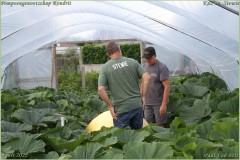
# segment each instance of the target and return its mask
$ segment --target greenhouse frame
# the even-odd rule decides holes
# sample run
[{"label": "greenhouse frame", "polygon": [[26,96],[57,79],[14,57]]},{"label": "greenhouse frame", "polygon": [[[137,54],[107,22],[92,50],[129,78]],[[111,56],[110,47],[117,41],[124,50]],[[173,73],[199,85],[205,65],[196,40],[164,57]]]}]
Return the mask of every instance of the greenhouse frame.
[{"label": "greenhouse frame", "polygon": [[56,78],[53,74],[54,72],[52,63],[53,56],[52,51],[55,46],[65,42],[83,42],[117,40],[132,40],[141,42],[143,47],[154,46],[157,51],[157,58],[169,66],[170,70],[176,71],[180,66],[180,61],[182,56],[186,56],[191,62],[194,72],[199,74],[205,72],[213,73],[223,79],[227,83],[229,91],[239,87],[239,60],[238,56],[239,50],[239,2],[216,1],[62,1],[56,2],[50,1],[47,3],[44,1],[29,2],[21,1],[2,1],[1,10],[2,8],[1,20],[2,18],[1,33],[2,48],[1,52],[2,88],[11,88],[15,87],[30,88],[38,86],[56,87],[54,83]]},{"label": "greenhouse frame", "polygon": [[[239,159],[239,1],[232,0],[174,1],[117,1],[31,0],[6,0],[1,2],[1,155],[1,159],[153,159]],[[155,47],[156,53],[151,49],[146,47]]]}]

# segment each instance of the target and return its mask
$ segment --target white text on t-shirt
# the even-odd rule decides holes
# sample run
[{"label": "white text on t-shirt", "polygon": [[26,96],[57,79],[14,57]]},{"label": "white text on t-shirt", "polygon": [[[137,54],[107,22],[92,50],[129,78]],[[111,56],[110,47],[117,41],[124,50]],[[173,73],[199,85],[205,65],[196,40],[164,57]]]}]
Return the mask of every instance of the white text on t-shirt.
[{"label": "white text on t-shirt", "polygon": [[114,69],[114,70],[120,68],[124,68],[122,67],[128,66],[127,61],[124,61],[124,62],[113,64],[115,65],[112,65]]}]

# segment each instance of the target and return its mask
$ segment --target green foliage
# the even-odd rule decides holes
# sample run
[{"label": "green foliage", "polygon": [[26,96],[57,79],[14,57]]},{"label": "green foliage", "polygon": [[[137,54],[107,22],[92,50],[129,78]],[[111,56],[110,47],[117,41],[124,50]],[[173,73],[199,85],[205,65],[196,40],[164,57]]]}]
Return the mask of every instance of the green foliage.
[{"label": "green foliage", "polygon": [[140,50],[140,45],[138,44],[123,44],[121,45],[120,45],[123,56],[130,58],[132,58],[136,60],[140,63],[141,63]]},{"label": "green foliage", "polygon": [[61,92],[72,92],[80,96],[82,97],[80,98],[85,98],[89,96],[93,93],[97,93],[98,81],[99,72],[91,71],[93,72],[87,72],[85,76],[86,84],[86,88],[83,88],[82,85],[82,76],[81,72],[73,71],[59,71],[58,74],[58,91]]},{"label": "green foliage", "polygon": [[[103,45],[96,44],[90,43],[92,44],[84,44],[82,52],[83,59],[83,63],[86,64],[102,64],[108,62],[106,61],[110,59],[108,57],[106,54],[106,47]],[[140,45],[138,44],[122,44],[120,46],[122,53],[123,56],[135,59],[136,60],[140,63],[141,63],[140,50]]]},{"label": "green foliage", "polygon": [[59,91],[63,91],[70,92],[80,90],[80,89],[82,85],[82,78],[81,73],[80,73],[76,71],[59,71],[58,74],[58,89]]},{"label": "green foliage", "polygon": [[77,71],[77,68],[79,64],[79,54],[77,54],[77,50],[74,48],[70,48],[66,50],[65,54],[58,54],[56,55],[57,63],[57,70],[59,71],[64,70]]},{"label": "green foliage", "polygon": [[[18,159],[22,158],[31,159],[105,159],[186,159],[204,159],[208,158],[221,159],[231,158],[238,159],[239,143],[239,90],[227,91],[223,84],[215,86],[208,83],[206,77],[204,79],[199,75],[188,77],[174,78],[172,85],[176,87],[171,91],[170,100],[168,107],[171,111],[172,121],[169,128],[161,128],[151,124],[139,130],[131,130],[128,128],[123,129],[114,127],[109,128],[103,127],[98,131],[87,133],[85,129],[88,123],[99,114],[107,109],[106,105],[100,100],[97,94],[82,98],[82,92],[68,92],[64,91],[58,92],[48,88],[43,88],[39,87],[31,90],[14,89],[10,90],[2,90],[2,102],[4,105],[2,108],[1,143],[2,148],[1,159]],[[68,119],[64,127],[60,127],[60,117],[64,116]],[[215,77],[216,82],[221,82]],[[184,88],[180,87],[188,86]]]},{"label": "green foliage", "polygon": [[[24,135],[26,136],[21,136],[12,140],[8,142],[4,145],[4,148],[9,147],[16,151],[19,151],[19,154],[23,155],[27,156],[26,157],[32,153],[40,152],[44,152],[45,150],[45,143],[41,140],[37,140],[34,136],[30,136]],[[17,158],[17,152],[14,157],[11,158]]]},{"label": "green foliage", "polygon": [[92,44],[86,44],[83,46],[82,53],[83,63],[86,64],[101,64],[105,63],[108,59],[107,54],[106,56],[106,51],[105,46],[101,45],[99,45],[91,43]]},{"label": "green foliage", "polygon": [[86,86],[89,90],[97,92],[95,91],[97,91],[98,83],[99,72],[93,71],[91,72],[87,72],[86,74],[86,78],[85,76],[86,80]]}]

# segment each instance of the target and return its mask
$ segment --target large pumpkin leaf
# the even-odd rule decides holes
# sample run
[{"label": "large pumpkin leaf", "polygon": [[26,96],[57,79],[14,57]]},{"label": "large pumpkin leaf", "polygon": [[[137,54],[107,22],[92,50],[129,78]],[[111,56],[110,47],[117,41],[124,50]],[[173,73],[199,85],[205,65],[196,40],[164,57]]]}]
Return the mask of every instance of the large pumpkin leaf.
[{"label": "large pumpkin leaf", "polygon": [[231,126],[228,130],[227,133],[229,138],[232,139],[237,140],[235,141],[239,142],[239,125],[233,125],[235,126]]},{"label": "large pumpkin leaf", "polygon": [[56,114],[52,115],[43,117],[42,122],[47,122],[45,123],[49,122],[56,123],[59,121],[60,121],[60,120],[63,115],[61,114]]},{"label": "large pumpkin leaf", "polygon": [[91,132],[91,138],[92,136],[91,140],[93,141],[97,141],[101,139],[105,139],[103,138],[110,136],[115,132],[123,129],[115,127],[112,127],[108,128],[103,126],[99,131],[97,131]]},{"label": "large pumpkin leaf", "polygon": [[28,95],[25,96],[27,96],[27,100],[32,100],[36,98],[41,99],[48,98],[46,97],[51,97],[55,94],[53,92],[45,91],[41,92],[32,93]]},{"label": "large pumpkin leaf", "polygon": [[53,109],[57,108],[56,102],[55,104],[53,101],[48,101],[50,100],[46,101],[42,101],[38,103],[35,107],[36,108],[41,109],[46,108]]},{"label": "large pumpkin leaf", "polygon": [[232,122],[224,121],[222,122],[216,122],[213,127],[213,128],[209,134],[209,138],[212,140],[218,140],[229,139],[236,138],[235,140],[238,141],[238,138],[237,137],[239,136],[238,128],[239,124],[235,122]]},{"label": "large pumpkin leaf", "polygon": [[72,137],[75,139],[79,137],[79,135],[84,134],[86,133],[85,128],[86,127],[82,126],[86,124],[83,124],[80,122],[73,121],[75,122],[70,122],[66,123],[66,127],[68,127],[72,132]]},{"label": "large pumpkin leaf", "polygon": [[194,157],[192,158],[197,159],[217,159],[221,157],[215,157],[217,156],[215,155],[219,153],[219,149],[217,148],[200,147],[199,147],[195,149],[194,152]]},{"label": "large pumpkin leaf", "polygon": [[179,128],[186,128],[186,125],[184,121],[178,117],[176,117],[172,122],[170,125],[171,130],[173,130]]},{"label": "large pumpkin leaf", "polygon": [[6,159],[8,156],[10,159],[11,155],[13,155],[14,151],[11,147],[12,146],[5,147],[7,146],[2,146],[1,149],[1,159]]},{"label": "large pumpkin leaf", "polygon": [[207,93],[210,90],[207,87],[194,84],[186,83],[184,85],[180,86],[179,91],[180,89],[180,92],[185,94],[188,95],[195,97],[203,97],[203,95]]},{"label": "large pumpkin leaf", "polygon": [[12,117],[22,121],[22,122],[32,125],[39,125],[42,121],[42,120],[45,115],[45,113],[40,113],[36,111],[27,111],[23,109],[18,109],[17,111],[13,113]]},{"label": "large pumpkin leaf", "polygon": [[9,132],[13,133],[17,132],[26,131],[32,130],[32,126],[28,124],[24,123],[23,124],[19,123],[15,123],[3,121],[1,123],[1,131],[4,132]]},{"label": "large pumpkin leaf", "polygon": [[72,133],[71,129],[69,129],[69,128],[65,126],[63,127],[58,126],[52,129],[50,129],[41,136],[45,136],[49,138],[53,138],[60,137],[68,140],[70,137]]},{"label": "large pumpkin leaf", "polygon": [[187,77],[181,76],[171,76],[170,80],[171,84],[176,84],[176,85],[183,82],[186,78]]},{"label": "large pumpkin leaf", "polygon": [[61,100],[57,100],[56,104],[58,105],[58,110],[60,111],[64,111],[65,109],[69,104],[69,102],[65,99],[59,99]]},{"label": "large pumpkin leaf", "polygon": [[238,142],[233,139],[225,139],[222,141],[220,142],[224,145],[222,146],[231,147],[239,145],[239,142]]},{"label": "large pumpkin leaf", "polygon": [[41,138],[45,141],[53,148],[57,151],[61,153],[67,152],[68,151],[72,151],[76,149],[81,143],[82,141],[86,139],[87,135],[84,134],[79,137],[80,138],[70,140],[70,141],[65,139],[59,138],[61,137],[51,138],[43,137]]},{"label": "large pumpkin leaf", "polygon": [[124,158],[127,159],[164,159],[173,157],[173,149],[169,146],[160,142],[147,143],[143,142],[143,143],[130,149],[124,154]]},{"label": "large pumpkin leaf", "polygon": [[178,86],[171,83],[170,93],[174,93],[177,92],[178,88]]},{"label": "large pumpkin leaf", "polygon": [[116,136],[118,140],[119,143],[126,143],[130,141],[143,141],[145,138],[146,137],[150,135],[151,134],[147,131],[138,132],[134,130],[122,130],[118,132],[114,132],[113,135],[114,136]]},{"label": "large pumpkin leaf", "polygon": [[[200,138],[196,138],[196,139],[195,143],[196,141],[197,149],[196,147],[193,153],[195,154],[193,154],[193,158],[202,159],[211,158],[211,155],[218,153],[220,148],[223,146],[221,143],[214,143]],[[216,156],[215,158],[217,158]]]},{"label": "large pumpkin leaf", "polygon": [[[185,135],[183,136],[182,136],[176,139],[175,142],[175,148],[180,151],[184,151],[193,150],[196,148],[195,142],[195,138],[190,137],[186,135]],[[188,147],[191,146],[193,147]]]},{"label": "large pumpkin leaf", "polygon": [[207,140],[200,138],[196,138],[195,141],[196,145],[197,143],[198,148],[204,147],[207,148],[218,148],[223,147],[223,144],[215,142],[216,143],[212,142],[211,142]]},{"label": "large pumpkin leaf", "polygon": [[[151,125],[147,125],[150,126],[152,130],[153,131],[155,132],[153,133],[158,132],[163,132],[168,131],[171,129],[167,128],[160,127],[153,123],[152,126]],[[147,131],[149,130],[144,130]],[[139,131],[139,130],[138,129],[138,131]]]},{"label": "large pumpkin leaf", "polygon": [[179,118],[183,120],[186,124],[191,125],[197,124],[197,123],[201,121],[201,119],[207,116],[211,113],[211,109],[209,107],[207,102],[203,100],[197,100],[194,105],[195,106],[182,110],[182,112],[180,114]]},{"label": "large pumpkin leaf", "polygon": [[20,132],[13,133],[7,132],[2,132],[1,135],[1,142],[7,142],[13,140],[11,139],[15,139],[21,136],[26,135],[30,135],[30,133]]},{"label": "large pumpkin leaf", "polygon": [[107,152],[103,155],[96,158],[98,159],[123,159],[124,156],[123,155],[122,150],[117,149],[113,148],[111,148],[105,151]]},{"label": "large pumpkin leaf", "polygon": [[117,143],[118,142],[117,137],[112,137],[108,138],[104,139],[106,140],[99,141],[97,142],[103,145],[103,147],[107,147]]},{"label": "large pumpkin leaf", "polygon": [[216,121],[222,118],[230,116],[228,114],[218,111],[214,111],[216,112],[212,112],[210,116],[212,117],[208,120],[212,121]]},{"label": "large pumpkin leaf", "polygon": [[52,151],[47,154],[41,153],[31,154],[30,159],[58,159],[59,157],[58,153],[54,151]]},{"label": "large pumpkin leaf", "polygon": [[235,97],[229,99],[225,101],[222,101],[222,102],[218,104],[218,109],[223,112],[226,113],[235,113],[239,112],[239,96],[235,96]]},{"label": "large pumpkin leaf", "polygon": [[59,158],[57,159],[60,160],[72,159],[71,155],[67,154],[61,154]]},{"label": "large pumpkin leaf", "polygon": [[70,150],[68,151],[72,151],[76,149],[78,145],[79,146],[80,145],[82,141],[86,139],[87,135],[83,134],[84,135],[80,135],[79,138],[73,140],[67,141],[65,142],[67,143],[64,143],[56,145],[57,148],[64,148]]},{"label": "large pumpkin leaf", "polygon": [[[188,151],[192,151],[196,149],[197,147],[196,143],[195,142],[191,142],[185,145],[184,146],[182,149],[182,151],[185,153],[189,153],[187,154],[191,153]],[[186,158],[187,158],[187,157],[186,156]]]},{"label": "large pumpkin leaf", "polygon": [[158,138],[158,140],[165,141],[172,141],[179,137],[180,136],[182,135],[180,134],[168,131],[164,132],[156,133],[152,136]]},{"label": "large pumpkin leaf", "polygon": [[69,154],[72,156],[72,159],[94,159],[96,156],[97,158],[98,152],[102,147],[102,145],[98,143],[87,143],[86,145],[77,147],[74,151]]},{"label": "large pumpkin leaf", "polygon": [[18,137],[18,138],[11,141],[5,144],[5,147],[7,147],[9,146],[15,150],[19,151],[22,154],[28,154],[38,152],[44,152],[45,150],[45,143],[41,140],[35,140],[37,139],[33,136],[21,135],[23,136]]},{"label": "large pumpkin leaf", "polygon": [[123,152],[125,153],[132,148],[134,148],[135,147],[143,144],[143,142],[137,141],[130,141],[126,143],[123,145]]},{"label": "large pumpkin leaf", "polygon": [[[48,108],[44,108],[38,109],[40,108],[34,108],[30,107],[28,111],[33,111],[33,110],[41,114],[46,115],[52,115],[56,113],[58,111],[55,109]],[[25,108],[26,110],[28,109],[26,108]]]},{"label": "large pumpkin leaf", "polygon": [[175,101],[170,101],[167,106],[169,111],[171,111],[169,112],[175,115],[179,115],[180,112],[181,114],[182,110],[183,110],[189,107],[189,106],[181,102],[183,101],[180,100],[173,100]]},{"label": "large pumpkin leaf", "polygon": [[210,90],[214,91],[218,89],[224,90],[227,91],[227,86],[225,82],[221,79],[218,77],[211,77],[207,76],[209,77],[203,77],[199,79],[204,82]]},{"label": "large pumpkin leaf", "polygon": [[236,145],[231,147],[225,146],[222,148],[224,156],[225,155],[227,156],[224,158],[232,159],[239,159],[239,145]]},{"label": "large pumpkin leaf", "polygon": [[218,104],[222,102],[222,101],[226,101],[230,99],[235,96],[236,96],[236,93],[232,92],[219,92],[221,93],[215,92],[216,93],[212,95],[214,96],[215,95],[216,97],[212,99],[211,98],[210,104],[209,104],[212,110],[213,111],[217,110]]},{"label": "large pumpkin leaf", "polygon": [[196,126],[196,130],[200,137],[203,138],[207,138],[208,136],[208,135],[212,129],[213,124],[212,123],[210,120],[209,121],[203,122],[203,123]]},{"label": "large pumpkin leaf", "polygon": [[107,107],[103,101],[98,98],[89,98],[86,102],[85,100],[84,106],[91,108],[99,112],[100,113],[101,113],[107,110]]},{"label": "large pumpkin leaf", "polygon": [[89,122],[98,115],[98,112],[95,110],[90,109],[92,108],[86,107],[82,107],[80,111],[80,115],[79,115],[81,119],[82,120],[86,122]]}]

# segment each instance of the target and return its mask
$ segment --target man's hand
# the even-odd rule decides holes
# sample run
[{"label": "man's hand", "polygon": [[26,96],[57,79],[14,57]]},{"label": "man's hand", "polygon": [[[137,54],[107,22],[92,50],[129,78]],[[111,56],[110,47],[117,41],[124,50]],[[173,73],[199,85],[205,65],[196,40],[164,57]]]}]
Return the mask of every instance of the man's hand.
[{"label": "man's hand", "polygon": [[163,96],[162,105],[160,107],[160,111],[159,109],[160,115],[163,115],[167,113],[167,104],[169,96],[170,90],[170,82],[168,78],[167,80],[163,80],[162,82],[164,87],[164,92]]},{"label": "man's hand", "polygon": [[115,112],[113,107],[110,107],[109,109],[111,114],[113,118],[113,119],[117,120],[118,118],[117,114]]},{"label": "man's hand", "polygon": [[145,104],[145,97],[142,97],[142,109],[144,112]]},{"label": "man's hand", "polygon": [[103,86],[99,86],[98,89],[99,94],[102,99],[106,104],[108,107],[113,118],[114,119],[116,119],[117,121],[118,118],[116,114],[115,113],[114,108],[110,100],[109,99],[109,98],[105,90],[105,87]]},{"label": "man's hand", "polygon": [[159,113],[160,111],[160,115],[165,115],[167,113],[167,109],[166,105],[161,105],[160,108]]}]

